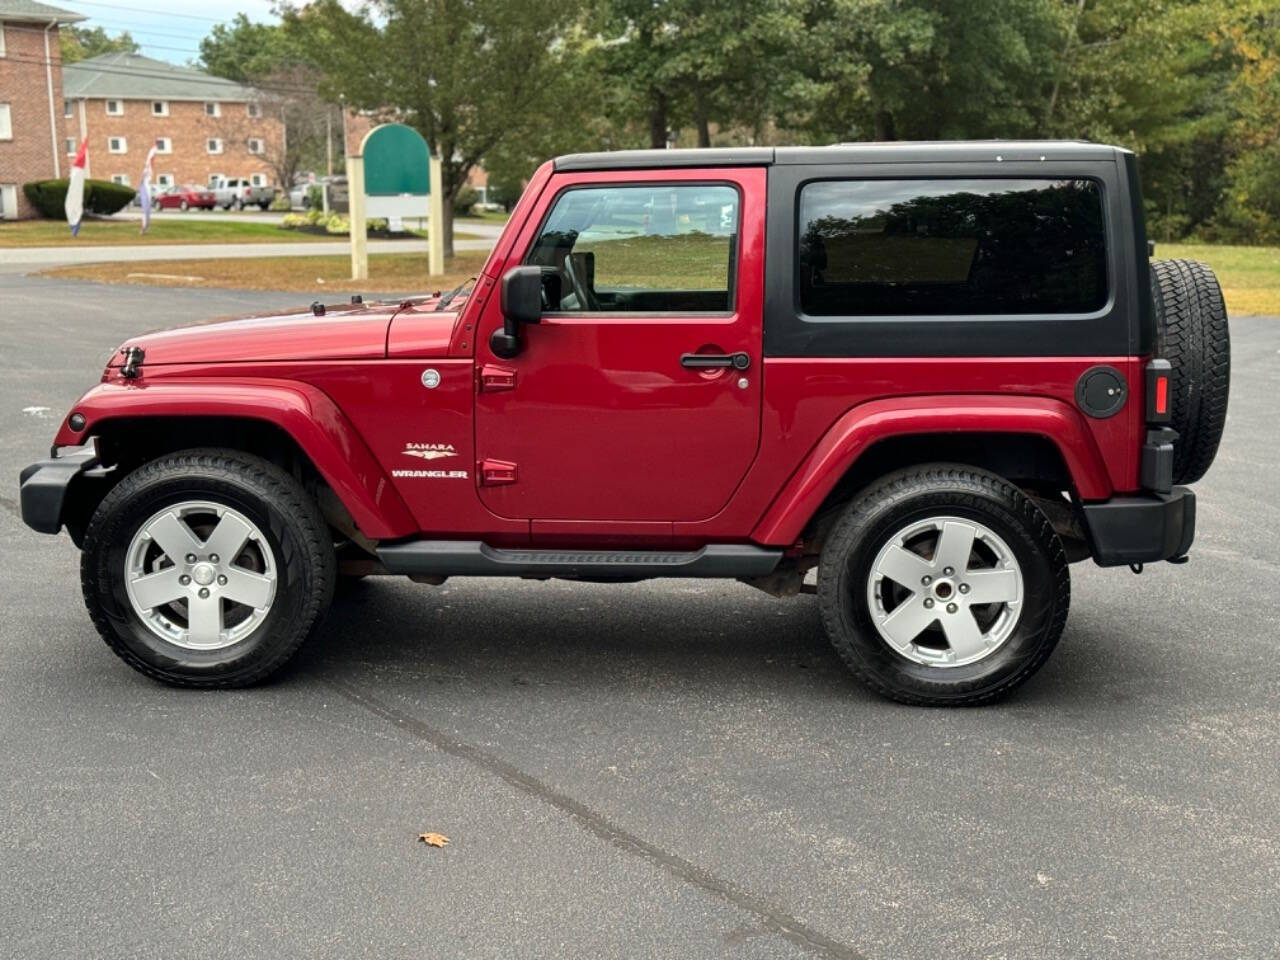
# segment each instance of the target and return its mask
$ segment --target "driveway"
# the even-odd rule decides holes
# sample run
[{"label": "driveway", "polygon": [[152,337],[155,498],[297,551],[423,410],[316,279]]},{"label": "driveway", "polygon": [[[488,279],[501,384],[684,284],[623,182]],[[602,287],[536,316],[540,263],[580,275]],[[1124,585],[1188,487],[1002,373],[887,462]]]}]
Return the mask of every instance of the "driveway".
[{"label": "driveway", "polygon": [[[298,302],[300,295],[122,288],[9,276],[0,278],[0,333],[7,344],[0,441],[0,645],[0,877],[0,956],[76,958],[430,957],[737,958],[1270,958],[1280,953],[1280,696],[1276,477],[1280,470],[1273,398],[1280,392],[1280,320],[1237,318],[1232,411],[1218,462],[1199,488],[1200,532],[1189,566],[1153,565],[1142,575],[1075,565],[1072,615],[1054,659],[1009,702],[977,710],[916,710],[878,700],[850,679],[825,641],[812,596],[779,602],[739,584],[685,582],[609,585],[456,579],[440,588],[377,580],[345,597],[287,677],[251,692],[195,693],[161,688],[129,670],[98,639],[79,602],[78,554],[65,537],[42,537],[21,526],[14,500],[17,469],[46,452],[57,420],[97,377],[108,350],[140,328]],[[415,842],[424,830],[452,838],[444,850]]]}]

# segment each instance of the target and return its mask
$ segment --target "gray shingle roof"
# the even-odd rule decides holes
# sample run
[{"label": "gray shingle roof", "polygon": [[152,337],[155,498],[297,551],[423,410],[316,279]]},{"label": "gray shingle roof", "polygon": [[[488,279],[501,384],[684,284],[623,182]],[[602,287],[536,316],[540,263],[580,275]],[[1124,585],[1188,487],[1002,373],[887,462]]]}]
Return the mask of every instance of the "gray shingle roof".
[{"label": "gray shingle roof", "polygon": [[75,12],[31,0],[0,0],[0,21],[29,21],[47,24],[51,21],[62,23],[72,23],[84,20],[86,16]]},{"label": "gray shingle roof", "polygon": [[136,54],[117,52],[63,65],[63,99],[93,98],[246,102],[258,98],[251,88],[186,67],[182,67]]}]

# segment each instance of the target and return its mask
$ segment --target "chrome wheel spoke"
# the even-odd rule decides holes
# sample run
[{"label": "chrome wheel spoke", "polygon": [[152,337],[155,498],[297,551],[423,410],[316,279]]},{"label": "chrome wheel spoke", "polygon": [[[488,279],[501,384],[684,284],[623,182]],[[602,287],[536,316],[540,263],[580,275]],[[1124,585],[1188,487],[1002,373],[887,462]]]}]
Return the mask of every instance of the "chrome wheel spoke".
[{"label": "chrome wheel spoke", "polygon": [[917,554],[894,544],[876,566],[876,572],[914,591],[919,587],[923,579],[934,575],[934,565]]},{"label": "chrome wheel spoke", "polygon": [[187,595],[188,589],[180,583],[181,567],[172,566],[152,574],[140,576],[130,582],[130,589],[139,606],[150,609],[175,601]]},{"label": "chrome wheel spoke", "polygon": [[936,611],[925,607],[923,597],[913,596],[894,609],[879,626],[881,630],[896,647],[907,648],[937,617]]},{"label": "chrome wheel spoke", "polygon": [[957,520],[947,520],[943,524],[935,551],[933,566],[938,570],[949,568],[960,574],[967,570],[970,556],[977,531],[973,524]]},{"label": "chrome wheel spoke", "polygon": [[188,638],[191,645],[199,647],[215,647],[221,644],[223,627],[222,604],[220,597],[215,594],[205,597],[194,596],[189,598],[188,604],[189,616]]},{"label": "chrome wheel spoke", "polygon": [[168,511],[148,523],[144,529],[150,537],[164,552],[174,564],[182,564],[186,556],[200,550],[202,545],[188,526],[178,515],[176,511]]},{"label": "chrome wheel spoke", "polygon": [[984,636],[973,616],[972,612],[966,607],[960,607],[953,613],[944,614],[940,619],[942,627],[952,654],[957,659],[967,659],[983,652],[986,647]]},{"label": "chrome wheel spoke", "polygon": [[994,569],[968,572],[963,578],[970,588],[967,599],[970,604],[982,604],[998,602],[1009,602],[1019,599],[1019,578],[1017,572],[1011,569]]},{"label": "chrome wheel spoke", "polygon": [[215,528],[202,546],[202,550],[205,554],[217,556],[229,564],[241,552],[253,531],[253,527],[245,520],[238,515],[228,512],[221,516]]},{"label": "chrome wheel spoke", "polygon": [[274,581],[270,578],[235,567],[230,567],[225,570],[226,583],[221,589],[221,595],[230,600],[256,608],[265,608],[271,601],[274,591]]}]

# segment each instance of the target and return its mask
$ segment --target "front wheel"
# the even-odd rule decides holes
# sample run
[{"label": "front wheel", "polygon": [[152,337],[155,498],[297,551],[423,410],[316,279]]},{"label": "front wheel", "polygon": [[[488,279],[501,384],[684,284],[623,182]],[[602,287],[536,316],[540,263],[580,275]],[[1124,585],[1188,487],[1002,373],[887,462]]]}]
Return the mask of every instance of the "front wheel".
[{"label": "front wheel", "polygon": [[189,205],[188,201],[184,199],[180,202],[179,206],[181,211],[185,212],[189,210]]},{"label": "front wheel", "polygon": [[1019,490],[997,476],[972,467],[939,464],[914,468],[887,476],[857,496],[831,531],[822,550],[818,579],[819,602],[827,632],[838,653],[856,676],[882,695],[910,704],[945,706],[975,705],[998,699],[1028,679],[1048,658],[1063,631],[1070,600],[1069,572],[1062,544],[1043,513]]},{"label": "front wheel", "polygon": [[83,592],[90,615],[107,645],[130,666],[155,680],[187,687],[242,687],[261,681],[282,667],[301,645],[332,600],[336,567],[331,534],[316,505],[293,477],[261,458],[234,451],[192,450],[166,456],[130,472],[102,501],[85,532],[81,569]]}]

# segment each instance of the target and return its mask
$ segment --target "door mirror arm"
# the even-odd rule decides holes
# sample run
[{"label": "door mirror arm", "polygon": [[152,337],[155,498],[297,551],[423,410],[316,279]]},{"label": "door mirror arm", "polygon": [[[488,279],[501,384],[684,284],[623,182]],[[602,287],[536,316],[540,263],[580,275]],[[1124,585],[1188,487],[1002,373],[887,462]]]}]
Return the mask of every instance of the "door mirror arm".
[{"label": "door mirror arm", "polygon": [[511,359],[521,352],[520,324],[539,324],[542,314],[542,269],[537,266],[518,266],[510,269],[503,276],[501,283],[501,310],[503,317],[502,329],[495,329],[490,338],[490,347],[493,353],[500,358]]}]

